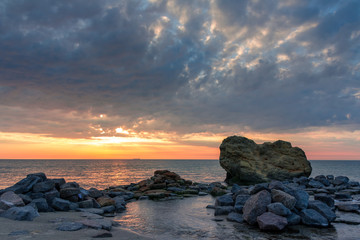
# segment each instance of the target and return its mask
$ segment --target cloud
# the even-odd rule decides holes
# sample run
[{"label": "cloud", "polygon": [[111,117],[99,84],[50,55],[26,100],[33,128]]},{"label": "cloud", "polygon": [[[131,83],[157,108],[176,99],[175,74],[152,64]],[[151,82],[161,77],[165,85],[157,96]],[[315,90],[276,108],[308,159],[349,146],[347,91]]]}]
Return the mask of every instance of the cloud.
[{"label": "cloud", "polygon": [[[79,0],[70,2],[41,0],[27,1],[11,0],[0,3],[0,73],[0,132],[24,132],[71,138],[86,138],[119,135],[132,136],[115,130],[122,129],[143,136],[145,132],[162,133],[178,136],[201,133],[226,134],[248,130],[270,132],[314,127],[339,126],[348,128],[359,125],[360,119],[358,90],[360,86],[359,61],[360,4],[356,1],[317,1],[307,2],[296,0],[283,2],[275,1],[183,1],[83,1]],[[102,113],[106,118],[98,118]]]}]

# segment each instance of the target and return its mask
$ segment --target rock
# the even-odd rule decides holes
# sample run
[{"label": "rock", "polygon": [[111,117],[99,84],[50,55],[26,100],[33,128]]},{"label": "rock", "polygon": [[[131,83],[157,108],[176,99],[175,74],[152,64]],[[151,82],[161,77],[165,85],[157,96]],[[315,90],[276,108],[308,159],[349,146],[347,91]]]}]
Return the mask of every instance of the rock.
[{"label": "rock", "polygon": [[230,212],[227,217],[227,219],[228,221],[241,223],[243,222],[243,218],[241,214],[234,212]]},{"label": "rock", "polygon": [[27,230],[21,230],[19,231],[13,231],[8,234],[8,236],[17,236],[24,235],[28,235],[31,233]]},{"label": "rock", "polygon": [[272,230],[279,231],[284,229],[288,223],[286,218],[281,216],[279,216],[271,212],[266,212],[261,215],[257,217],[257,222],[261,230]]},{"label": "rock", "polygon": [[39,192],[35,193],[31,192],[30,194],[28,193],[32,199],[44,198],[45,194],[44,196],[44,193]]},{"label": "rock", "polygon": [[10,218],[8,219],[23,221],[32,221],[35,217],[39,216],[39,214],[37,210],[34,207],[30,206],[25,206],[23,207],[13,207],[7,210],[0,214],[1,217]]},{"label": "rock", "polygon": [[79,184],[75,182],[68,182],[66,183],[65,183],[61,185],[60,184],[60,189],[71,188],[80,188]]},{"label": "rock", "polygon": [[231,194],[227,194],[216,198],[215,205],[216,206],[233,206],[234,204],[234,202]]},{"label": "rock", "polygon": [[250,190],[250,194],[252,195],[257,193],[263,190],[266,190],[270,192],[270,189],[268,188],[269,184],[267,183],[261,183],[254,185]]},{"label": "rock", "polygon": [[272,189],[271,192],[271,197],[273,202],[280,202],[286,207],[291,210],[293,209],[297,201],[295,197],[290,195],[290,194],[284,192],[280,190]]},{"label": "rock", "polygon": [[235,203],[237,205],[244,205],[246,201],[250,198],[250,195],[240,194],[236,196]]},{"label": "rock", "polygon": [[121,212],[125,211],[126,209],[126,203],[123,197],[119,196],[112,199],[116,202],[115,203],[116,212],[120,213]]},{"label": "rock", "polygon": [[10,203],[15,206],[23,206],[25,205],[24,202],[21,197],[20,197],[12,191],[7,191],[9,192],[6,192],[0,196],[0,200],[5,202]]},{"label": "rock", "polygon": [[268,182],[272,180],[277,180],[281,181],[291,179],[295,177],[305,176],[308,177],[311,173],[312,169],[309,161],[307,161],[305,153],[300,148],[292,147],[290,143],[280,140],[273,143],[269,143],[257,144],[253,141],[244,137],[233,136],[224,139],[220,147],[220,164],[227,172],[226,182],[230,183],[249,184]]},{"label": "rock", "polygon": [[175,187],[168,187],[167,190],[173,192],[180,194],[184,192],[184,189],[183,188]]},{"label": "rock", "polygon": [[215,205],[207,205],[206,208],[211,209],[215,209],[216,208]]},{"label": "rock", "polygon": [[5,200],[0,200],[0,212],[1,214],[1,210],[6,210],[13,207],[15,206],[10,202],[4,201]]},{"label": "rock", "polygon": [[232,212],[234,211],[234,207],[230,206],[218,206],[214,208],[216,209],[215,210],[214,215],[216,216],[223,215],[227,215]]},{"label": "rock", "polygon": [[270,182],[268,187],[271,191],[271,189],[275,189],[284,191],[285,186],[284,185],[282,182],[275,180],[274,180]]},{"label": "rock", "polygon": [[78,222],[64,222],[60,224],[56,229],[60,231],[76,231],[82,229],[84,225],[82,223]]},{"label": "rock", "polygon": [[70,210],[70,206],[71,202],[70,201],[58,198],[54,198],[51,205],[55,210],[62,211],[66,211]]},{"label": "rock", "polygon": [[65,179],[64,178],[60,178],[58,179],[51,179],[54,183],[55,184],[55,188],[58,190],[60,190],[60,186],[66,183]]},{"label": "rock", "polygon": [[81,216],[86,218],[89,219],[103,219],[104,217],[100,215],[87,212],[83,212],[81,215]]},{"label": "rock", "polygon": [[79,211],[84,212],[95,214],[101,215],[104,214],[104,210],[100,208],[81,208],[83,209],[79,209]]},{"label": "rock", "polygon": [[334,180],[334,176],[332,175],[327,175],[326,178],[330,181]]},{"label": "rock", "polygon": [[355,204],[347,204],[341,203],[343,204],[338,204],[337,206],[338,210],[348,212],[355,212],[359,209],[359,205]]},{"label": "rock", "polygon": [[35,205],[39,213],[40,212],[47,212],[49,210],[49,206],[45,198],[38,198],[40,199],[34,199],[31,203],[31,204]]},{"label": "rock", "polygon": [[110,220],[106,219],[84,219],[86,220],[82,220],[78,222],[82,224],[83,225],[91,228],[100,229],[104,229],[110,231],[112,227],[112,222]]},{"label": "rock", "polygon": [[23,201],[25,205],[31,202],[32,201],[31,197],[30,197],[27,195],[22,194],[18,194],[18,195]]},{"label": "rock", "polygon": [[301,217],[298,215],[294,213],[291,214],[291,215],[287,217],[288,225],[298,225],[301,221]]},{"label": "rock", "polygon": [[245,202],[245,204],[243,208],[243,217],[245,221],[251,225],[255,225],[257,221],[256,218],[267,211],[267,204],[268,206],[271,202],[271,195],[268,191],[264,190],[263,190],[252,196]]},{"label": "rock", "polygon": [[100,205],[102,207],[114,205],[116,204],[114,200],[113,199],[109,197],[104,196],[96,199],[97,201]]},{"label": "rock", "polygon": [[293,196],[295,197],[296,201],[295,208],[300,209],[298,210],[306,209],[308,205],[309,199],[309,195],[306,191],[299,189],[297,189],[293,191]]},{"label": "rock", "polygon": [[314,197],[315,200],[318,200],[326,204],[331,208],[334,207],[334,200],[331,196],[327,194],[322,194],[323,193],[319,194],[315,194]]},{"label": "rock", "polygon": [[140,196],[138,200],[149,200],[149,196]]},{"label": "rock", "polygon": [[300,212],[301,222],[306,225],[310,226],[319,227],[327,227],[329,224],[326,218],[320,214],[320,213],[313,209],[305,209]]},{"label": "rock", "polygon": [[[80,189],[78,188],[72,188],[68,187],[70,188],[61,188],[60,191],[60,197],[64,199],[67,199],[73,197],[71,196],[76,196],[76,200],[77,198],[78,200],[77,195],[80,194]],[[75,200],[74,198],[73,200]]]},{"label": "rock", "polygon": [[335,199],[338,200],[351,200],[352,198],[352,196],[350,194],[346,193],[335,193]]},{"label": "rock", "polygon": [[200,196],[204,196],[208,195],[208,193],[200,191],[198,194]]},{"label": "rock", "polygon": [[27,178],[34,177],[38,177],[42,180],[40,181],[43,181],[47,180],[47,178],[45,174],[45,173],[40,172],[38,173],[32,173],[27,175]]},{"label": "rock", "polygon": [[236,203],[234,206],[234,208],[235,212],[239,213],[243,213],[243,209],[244,205],[242,204]]},{"label": "rock", "polygon": [[236,194],[239,190],[240,192],[241,188],[238,184],[234,183],[232,186],[231,191],[231,193]]},{"label": "rock", "polygon": [[115,206],[111,205],[110,206],[106,206],[101,208],[104,212],[105,213],[114,213],[116,209]]},{"label": "rock", "polygon": [[308,182],[307,186],[313,188],[321,188],[325,187],[324,184],[323,184],[320,182],[313,179],[312,179]]},{"label": "rock", "polygon": [[359,187],[360,185],[360,183],[355,181],[351,181],[349,182],[348,182],[351,187]]},{"label": "rock", "polygon": [[331,210],[329,206],[324,203],[320,201],[315,200],[313,201],[309,201],[308,209],[313,209],[320,213],[323,216],[330,222],[334,221],[336,217],[335,213]]},{"label": "rock", "polygon": [[56,198],[60,198],[60,193],[55,189],[52,190],[44,193],[44,197],[50,205],[51,202],[52,204],[53,199]]},{"label": "rock", "polygon": [[99,190],[95,188],[91,188],[87,191],[89,192],[88,196],[96,199],[97,198],[102,197],[103,195],[102,191]]},{"label": "rock", "polygon": [[34,193],[41,192],[46,192],[51,190],[55,187],[55,183],[51,180],[47,180],[42,182],[36,183],[33,187],[33,191]]},{"label": "rock", "polygon": [[336,185],[334,186],[338,185],[345,184],[349,182],[349,178],[345,176],[337,176],[332,182],[332,184]]},{"label": "rock", "polygon": [[28,175],[27,177],[23,179],[18,182],[13,186],[6,189],[4,190],[8,191],[12,191],[17,194],[26,193],[30,191],[32,191],[31,190],[35,184],[43,180],[42,179],[42,178],[38,176],[34,175]]},{"label": "rock", "polygon": [[210,192],[211,195],[214,196],[221,196],[227,193],[226,190],[223,189],[218,187],[213,187]]},{"label": "rock", "polygon": [[320,176],[316,176],[315,179],[316,180],[323,184],[324,186],[328,186],[330,185],[330,181],[323,175],[318,175]]},{"label": "rock", "polygon": [[109,238],[113,237],[112,233],[107,231],[103,231],[103,232],[96,233],[96,234],[91,237],[93,238]]},{"label": "rock", "polygon": [[91,199],[89,199],[84,201],[78,202],[79,206],[79,208],[93,208],[93,200]]},{"label": "rock", "polygon": [[268,211],[280,216],[287,216],[291,215],[291,211],[287,208],[281,203],[279,202],[274,202],[276,203],[272,203],[267,206]]}]

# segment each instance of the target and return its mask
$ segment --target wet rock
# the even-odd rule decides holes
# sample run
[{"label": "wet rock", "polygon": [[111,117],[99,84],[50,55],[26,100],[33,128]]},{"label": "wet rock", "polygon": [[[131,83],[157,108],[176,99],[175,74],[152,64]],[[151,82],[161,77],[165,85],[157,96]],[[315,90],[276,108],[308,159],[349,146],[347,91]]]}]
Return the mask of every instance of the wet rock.
[{"label": "wet rock", "polygon": [[110,231],[112,227],[112,221],[111,221],[107,219],[84,219],[86,220],[82,220],[78,222],[82,224],[85,226],[96,229],[104,229]]},{"label": "wet rock", "polygon": [[294,213],[291,214],[291,215],[287,217],[288,225],[298,225],[301,221],[301,217],[298,215]]},{"label": "wet rock", "polygon": [[286,216],[284,217],[291,215],[291,211],[287,208],[281,203],[279,202],[274,202],[276,203],[272,203],[267,206],[268,211],[280,216]]},{"label": "wet rock", "polygon": [[51,180],[47,180],[42,182],[37,183],[33,186],[33,190],[31,190],[35,193],[40,192],[46,192],[51,190],[55,187],[55,183]]},{"label": "wet rock", "polygon": [[332,184],[336,185],[334,186],[338,185],[345,184],[349,182],[349,178],[345,176],[337,176],[332,182]]},{"label": "wet rock", "polygon": [[251,196],[246,202],[243,208],[243,217],[245,221],[251,225],[255,225],[257,221],[256,218],[267,211],[267,207],[271,202],[271,194],[266,190],[262,190],[256,194]]},{"label": "wet rock", "polygon": [[9,203],[14,206],[23,206],[25,205],[24,202],[21,197],[20,197],[12,191],[10,191],[3,193],[0,197],[0,201],[6,201],[4,202]]},{"label": "wet rock", "polygon": [[215,205],[216,206],[233,206],[234,204],[234,202],[231,194],[227,194],[216,198]]},{"label": "wet rock", "polygon": [[105,213],[114,213],[116,209],[115,206],[111,205],[110,206],[106,206],[101,208],[104,212]]},{"label": "wet rock", "polygon": [[321,188],[325,187],[325,185],[318,181],[313,179],[311,179],[307,184],[308,187],[315,188]]},{"label": "wet rock", "polygon": [[0,216],[14,220],[25,221],[32,221],[35,217],[39,216],[39,214],[37,210],[34,207],[30,206],[25,206],[23,207],[13,207],[1,213]]},{"label": "wet rock", "polygon": [[333,198],[330,195],[326,194],[315,194],[314,197],[314,199],[322,202],[326,204],[331,208],[334,207],[334,203],[335,203]]},{"label": "wet rock", "polygon": [[223,215],[227,215],[235,210],[234,209],[232,206],[217,206],[219,207],[215,207],[215,210],[214,215],[216,216]]},{"label": "wet rock", "polygon": [[241,214],[234,212],[232,212],[228,214],[227,219],[228,221],[241,223],[243,222],[243,218]]},{"label": "wet rock", "polygon": [[46,202],[50,203],[52,202],[54,198],[60,198],[60,193],[55,189],[52,190],[44,193],[44,198],[48,201]]},{"label": "wet rock", "polygon": [[301,222],[306,225],[316,227],[326,227],[329,225],[327,219],[314,209],[305,209],[300,212]]},{"label": "wet rock", "polygon": [[232,136],[223,140],[223,141],[220,147],[220,165],[226,170],[227,174],[226,181],[230,183],[236,183],[251,184],[264,182],[268,182],[275,179],[280,181],[290,179],[301,176],[309,176],[312,170],[310,164],[307,160],[304,152],[299,148],[291,146],[291,143],[280,140],[272,143],[257,144],[253,141],[244,137]]},{"label": "wet rock", "polygon": [[[74,188],[70,187],[68,188],[61,188],[60,191],[60,197],[64,199],[67,199],[73,197],[71,196],[76,196],[76,198],[79,193],[80,195],[80,189],[78,188]],[[75,200],[74,198],[73,202]]]},{"label": "wet rock", "polygon": [[316,176],[315,179],[316,180],[323,184],[324,186],[328,186],[330,185],[330,181],[323,175],[318,175],[320,176]]},{"label": "wet rock", "polygon": [[250,193],[252,195],[257,193],[263,190],[266,190],[270,192],[270,189],[268,188],[269,184],[267,183],[261,183],[257,184],[250,188],[249,194]]},{"label": "wet rock", "polygon": [[280,190],[272,189],[271,192],[271,197],[273,202],[280,202],[286,207],[291,210],[293,209],[297,201],[295,197],[290,195],[290,194],[284,192]]},{"label": "wet rock", "polygon": [[49,206],[45,198],[38,198],[40,199],[35,199],[30,203],[37,207],[38,212],[48,212],[49,210]]},{"label": "wet rock", "polygon": [[323,216],[330,222],[334,221],[336,217],[335,213],[331,210],[329,206],[324,203],[320,201],[315,200],[313,201],[309,201],[309,205],[308,207],[309,209],[313,209],[320,213]]},{"label": "wet rock", "polygon": [[350,204],[342,203],[337,205],[338,210],[348,212],[357,212],[355,211],[359,210],[359,205],[355,204]]},{"label": "wet rock", "polygon": [[84,201],[78,202],[79,208],[93,208],[94,204],[93,206],[93,200],[91,199],[89,199]]},{"label": "wet rock", "polygon": [[59,198],[54,198],[51,205],[55,210],[62,211],[66,211],[70,210],[71,201],[70,203],[70,201]]},{"label": "wet rock", "polygon": [[306,191],[299,189],[293,191],[293,196],[294,196],[296,200],[295,207],[296,208],[300,210],[305,209],[307,208],[309,200],[309,195]]},{"label": "wet rock", "polygon": [[284,229],[288,223],[286,218],[275,214],[270,212],[266,212],[261,215],[257,217],[257,222],[261,230],[272,230],[279,231]]},{"label": "wet rock", "polygon": [[83,228],[85,226],[81,223],[77,222],[64,222],[60,224],[56,229],[60,231],[77,231]]}]

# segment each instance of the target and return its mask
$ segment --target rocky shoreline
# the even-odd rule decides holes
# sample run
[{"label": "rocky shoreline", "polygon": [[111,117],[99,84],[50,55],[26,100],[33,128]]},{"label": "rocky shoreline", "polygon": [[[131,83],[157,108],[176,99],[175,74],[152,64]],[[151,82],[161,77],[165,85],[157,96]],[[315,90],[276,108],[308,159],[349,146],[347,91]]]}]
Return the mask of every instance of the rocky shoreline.
[{"label": "rocky shoreline", "polygon": [[[344,176],[318,176],[314,178],[301,177],[288,181],[275,181],[248,186],[240,186],[235,184],[231,187],[218,182],[209,184],[198,183],[183,179],[178,174],[165,170],[157,170],[151,178],[136,183],[99,190],[94,188],[84,189],[74,182],[67,182],[63,179],[48,179],[44,173],[29,174],[27,177],[10,187],[0,191],[0,217],[23,221],[31,221],[39,216],[39,212],[54,212],[65,211],[80,212],[82,218],[75,221],[60,220],[54,223],[57,231],[78,231],[82,229],[101,229],[101,234],[97,233],[92,237],[112,237],[112,227],[118,224],[111,219],[117,214],[125,211],[127,202],[141,200],[150,200],[161,201],[200,196],[210,194],[214,196],[215,204],[207,207],[214,208],[214,221],[223,221],[225,216],[228,221],[249,224],[249,229],[256,225],[263,231],[271,231],[280,232],[297,225],[302,224],[311,227],[330,227],[332,223],[339,223],[355,225],[360,225],[360,186],[359,182],[353,182]],[[348,213],[355,214],[356,217],[349,218],[343,217]]]}]

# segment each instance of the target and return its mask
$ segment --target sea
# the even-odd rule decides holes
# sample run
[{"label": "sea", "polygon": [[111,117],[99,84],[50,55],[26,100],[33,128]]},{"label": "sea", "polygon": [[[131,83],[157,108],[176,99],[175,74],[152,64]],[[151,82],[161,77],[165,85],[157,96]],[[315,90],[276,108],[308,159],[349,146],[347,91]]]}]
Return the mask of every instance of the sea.
[{"label": "sea", "polygon": [[[0,189],[11,186],[31,173],[44,172],[48,178],[63,178],[68,182],[75,181],[82,187],[86,189],[93,187],[100,189],[104,189],[110,186],[116,186],[139,182],[152,176],[155,170],[166,169],[178,173],[182,178],[202,183],[223,182],[226,175],[225,170],[221,168],[218,160],[152,160],[131,159],[127,160],[0,160]],[[214,220],[213,210],[205,207],[214,203],[214,198],[210,196],[160,202],[148,201],[135,201],[127,204],[127,210],[115,218],[122,228],[156,239],[239,239],[248,238],[249,232],[241,230],[238,225],[225,221],[218,222]],[[360,181],[360,161],[312,160],[311,164],[313,169],[311,177],[321,175],[348,176],[351,181]],[[320,234],[332,234],[329,239],[338,233],[326,232]]]}]

